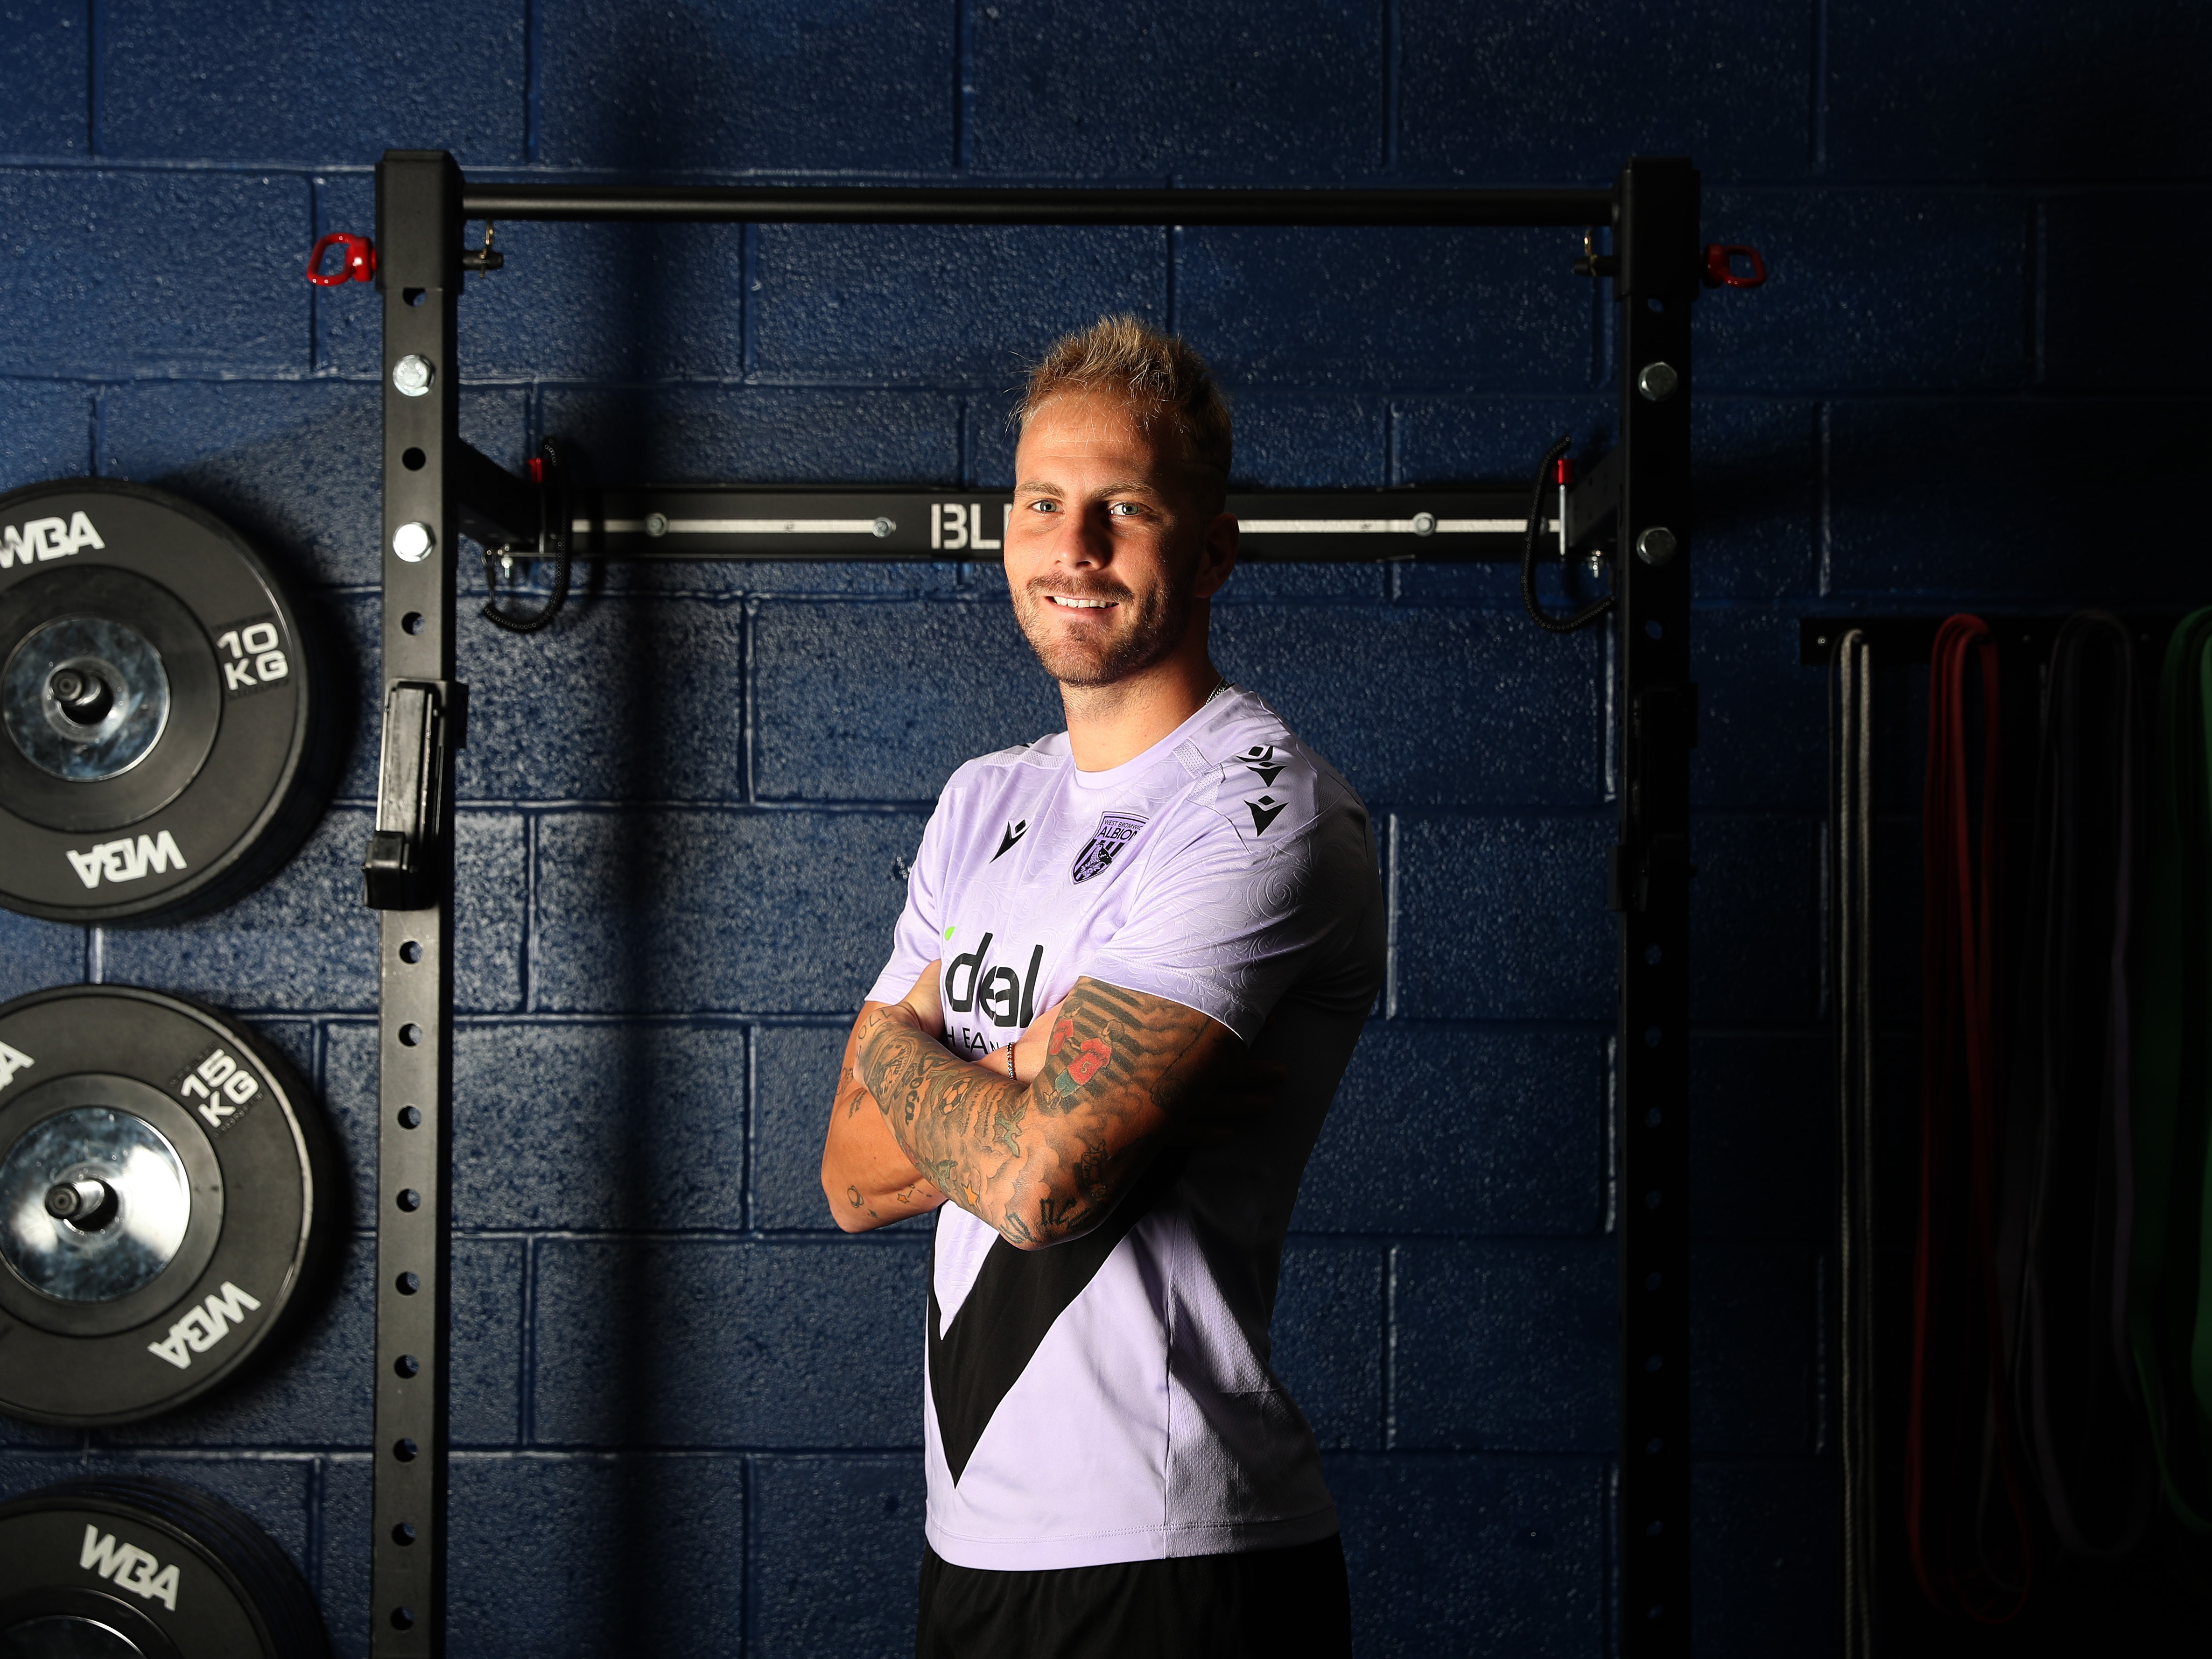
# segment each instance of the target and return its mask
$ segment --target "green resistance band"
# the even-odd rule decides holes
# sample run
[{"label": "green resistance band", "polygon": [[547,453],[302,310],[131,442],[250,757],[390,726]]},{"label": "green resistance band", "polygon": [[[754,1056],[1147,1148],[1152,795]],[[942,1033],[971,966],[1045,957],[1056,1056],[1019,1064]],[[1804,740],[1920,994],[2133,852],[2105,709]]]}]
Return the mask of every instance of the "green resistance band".
[{"label": "green resistance band", "polygon": [[2131,1341],[2166,1493],[2179,1518],[2193,1531],[2212,1533],[2212,606],[2184,617],[2172,637],[2162,665],[2150,760],[2151,822],[2141,915],[2143,930],[2132,1105],[2136,1191],[2129,1320]]}]

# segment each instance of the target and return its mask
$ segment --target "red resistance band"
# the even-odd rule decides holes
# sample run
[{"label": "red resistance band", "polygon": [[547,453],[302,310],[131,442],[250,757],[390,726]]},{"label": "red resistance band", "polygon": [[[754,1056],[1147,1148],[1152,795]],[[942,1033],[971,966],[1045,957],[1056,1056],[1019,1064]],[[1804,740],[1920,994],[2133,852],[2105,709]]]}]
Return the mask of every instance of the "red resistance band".
[{"label": "red resistance band", "polygon": [[1921,1185],[1913,1288],[1913,1335],[1905,1484],[1908,1544],[1915,1575],[1931,1602],[1994,1624],[2014,1617],[2025,1603],[2033,1575],[2033,1532],[2010,1417],[2006,1376],[2011,1332],[1997,1261],[2000,1096],[1997,907],[2001,891],[2000,675],[1996,644],[1980,618],[1959,615],[1941,625],[1932,653],[1928,757],[1923,816],[1923,878]]}]

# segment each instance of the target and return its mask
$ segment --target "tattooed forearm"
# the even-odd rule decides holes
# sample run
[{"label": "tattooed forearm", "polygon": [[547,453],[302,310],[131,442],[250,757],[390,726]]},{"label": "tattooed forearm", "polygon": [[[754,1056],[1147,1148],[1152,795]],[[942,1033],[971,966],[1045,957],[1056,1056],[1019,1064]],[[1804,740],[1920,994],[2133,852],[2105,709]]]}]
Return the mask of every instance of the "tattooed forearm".
[{"label": "tattooed forearm", "polygon": [[943,1196],[900,1150],[857,1071],[857,1028],[848,1041],[836,1083],[823,1151],[821,1181],[833,1220],[844,1231],[864,1231],[929,1211],[943,1201]]},{"label": "tattooed forearm", "polygon": [[1233,1035],[1203,1014],[1173,1002],[1086,979],[1079,980],[1053,1030],[1043,1071],[1026,1086],[956,1059],[891,1008],[878,1009],[857,1031],[856,1069],[863,1097],[872,1094],[901,1149],[939,1189],[1019,1245],[1033,1249],[1078,1236],[1103,1220],[1127,1184],[1169,1135],[1177,1110],[1212,1084],[1223,1062],[1242,1050]]}]

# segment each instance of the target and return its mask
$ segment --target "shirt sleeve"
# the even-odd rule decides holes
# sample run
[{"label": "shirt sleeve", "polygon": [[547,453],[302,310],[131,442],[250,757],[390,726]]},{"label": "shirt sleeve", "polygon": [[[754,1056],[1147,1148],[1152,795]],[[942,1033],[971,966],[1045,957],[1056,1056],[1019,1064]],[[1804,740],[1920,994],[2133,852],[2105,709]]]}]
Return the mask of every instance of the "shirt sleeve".
[{"label": "shirt sleeve", "polygon": [[1081,967],[1091,977],[1199,1009],[1252,1044],[1277,1005],[1293,991],[1364,1015],[1379,984],[1383,939],[1381,896],[1372,840],[1364,811],[1340,809],[1320,814],[1299,832],[1275,845],[1257,845],[1216,813],[1200,811],[1200,832],[1170,854],[1151,861],[1132,902],[1129,921]]},{"label": "shirt sleeve", "polygon": [[951,814],[948,790],[930,817],[908,873],[907,898],[894,928],[892,953],[864,1000],[894,1003],[904,996],[930,962],[939,959],[943,922],[940,913],[941,896],[945,890],[945,826]]}]

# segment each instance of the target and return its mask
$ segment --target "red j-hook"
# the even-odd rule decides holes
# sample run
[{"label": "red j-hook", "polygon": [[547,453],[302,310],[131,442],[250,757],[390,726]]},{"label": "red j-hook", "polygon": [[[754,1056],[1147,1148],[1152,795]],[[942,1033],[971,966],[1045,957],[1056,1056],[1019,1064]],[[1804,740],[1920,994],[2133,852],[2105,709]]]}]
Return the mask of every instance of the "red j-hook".
[{"label": "red j-hook", "polygon": [[[1703,281],[1706,287],[1754,288],[1764,284],[1768,276],[1762,258],[1755,248],[1747,246],[1716,244],[1705,246]],[[1741,258],[1749,261],[1748,273],[1739,276],[1733,268],[1732,260]]]},{"label": "red j-hook", "polygon": [[[375,276],[377,254],[370,239],[349,233],[334,232],[323,235],[315,244],[310,256],[306,274],[310,283],[326,287],[338,286],[349,280],[368,283]],[[321,269],[325,251],[335,244],[342,249],[341,263],[336,270],[325,271]]]}]

